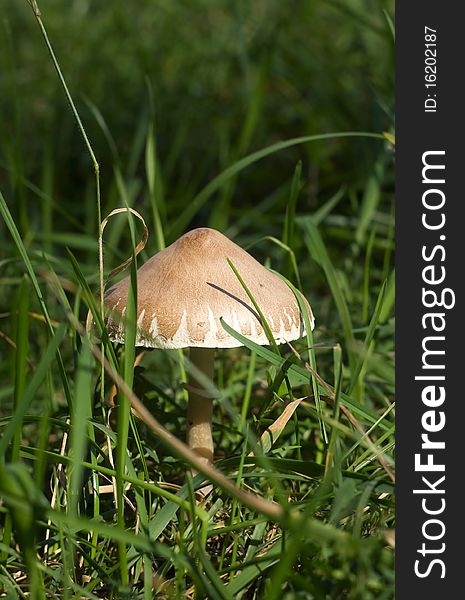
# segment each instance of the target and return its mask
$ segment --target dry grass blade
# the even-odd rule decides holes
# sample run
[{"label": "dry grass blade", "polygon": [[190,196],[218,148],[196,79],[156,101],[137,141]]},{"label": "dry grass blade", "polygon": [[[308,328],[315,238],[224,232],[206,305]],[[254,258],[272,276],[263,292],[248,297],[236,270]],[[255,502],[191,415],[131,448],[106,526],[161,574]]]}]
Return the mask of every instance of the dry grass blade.
[{"label": "dry grass blade", "polygon": [[[124,207],[115,209],[109,213],[102,222],[100,228],[100,233],[98,241],[99,247],[99,253],[102,257],[100,278],[103,283],[103,236],[104,230],[111,217],[123,213],[130,213],[137,217],[143,224],[144,230],[142,238],[134,249],[134,253],[122,263],[110,272],[107,279],[102,285],[102,289],[105,289],[109,281],[116,275],[128,267],[132,262],[135,256],[136,256],[145,248],[149,233],[148,228],[143,217],[136,210],[129,207]],[[87,314],[86,323],[86,330],[89,334],[92,324],[92,315],[90,309]]]},{"label": "dry grass blade", "polygon": [[[362,436],[365,439],[367,444],[376,457],[383,468],[392,481],[395,482],[395,474],[373,441],[347,407],[341,404],[341,410],[353,426]],[[328,396],[334,403],[335,397],[334,393],[328,385],[312,368],[308,363],[304,361],[304,365],[305,367],[327,392]],[[288,343],[289,346],[298,359],[301,360],[300,355],[290,343]]]},{"label": "dry grass blade", "polygon": [[[134,249],[134,254],[132,255],[117,267],[110,272],[104,286],[105,288],[111,278],[122,271],[130,265],[134,257],[138,255],[145,247],[149,233],[148,228],[143,217],[135,209],[128,207],[123,207],[112,210],[102,222],[101,227],[101,233],[103,238],[103,232],[111,217],[120,214],[129,212],[138,218],[142,222],[144,229],[143,235],[141,240]],[[103,239],[99,242],[103,244]]]},{"label": "dry grass blade", "polygon": [[[263,452],[265,454],[269,451],[284,429],[286,425],[304,398],[299,398],[287,404],[282,413],[265,431],[260,438],[259,442]],[[255,452],[251,452],[248,456],[253,456]]]},{"label": "dry grass blade", "polygon": [[189,447],[163,427],[153,416],[115,370],[97,347],[87,338],[85,330],[73,314],[68,312],[68,318],[72,324],[87,341],[95,358],[101,363],[109,376],[129,400],[133,409],[140,419],[161,439],[182,458],[188,462],[199,472],[228,492],[240,502],[252,509],[257,511],[267,516],[271,519],[279,521],[283,519],[284,512],[281,506],[276,503],[265,500],[254,494],[240,489],[214,467],[203,463]]}]

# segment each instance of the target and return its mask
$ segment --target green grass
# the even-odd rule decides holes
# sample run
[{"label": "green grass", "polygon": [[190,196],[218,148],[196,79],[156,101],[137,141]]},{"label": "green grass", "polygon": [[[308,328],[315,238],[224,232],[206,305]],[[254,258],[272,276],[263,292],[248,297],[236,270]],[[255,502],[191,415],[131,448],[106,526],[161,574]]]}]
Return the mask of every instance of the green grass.
[{"label": "green grass", "polygon": [[[4,83],[0,104],[0,572],[1,598],[207,598],[230,599],[389,600],[394,597],[394,421],[393,60],[392,1],[340,1],[287,4],[273,0],[250,3],[228,0],[166,3],[143,0],[134,4],[114,0],[109,8],[94,0],[41,0],[42,32],[28,0],[6,0],[0,45],[0,67]],[[202,470],[192,479],[192,458],[179,443],[185,432],[187,354],[175,351],[149,350],[134,367],[136,285],[127,315],[125,349],[110,342],[102,325],[100,288],[112,269],[132,255],[143,234],[143,226],[126,211],[108,221],[103,238],[102,218],[119,207],[132,207],[144,217],[150,236],[136,260],[138,265],[191,227],[215,226],[304,293],[316,316],[315,330],[290,346],[260,347],[228,329],[245,347],[216,351],[215,388],[222,391],[214,406],[215,471]],[[194,491],[212,480],[213,489],[199,506]],[[89,309],[97,325],[89,338],[84,329]],[[246,289],[248,274],[236,273]]]}]

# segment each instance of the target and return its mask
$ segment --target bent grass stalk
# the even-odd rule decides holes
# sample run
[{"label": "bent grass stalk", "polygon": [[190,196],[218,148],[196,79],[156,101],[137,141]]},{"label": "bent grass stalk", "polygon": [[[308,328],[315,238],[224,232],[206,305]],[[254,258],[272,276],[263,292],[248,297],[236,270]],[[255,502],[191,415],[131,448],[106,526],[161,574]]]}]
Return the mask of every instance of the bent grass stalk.
[{"label": "bent grass stalk", "polygon": [[[37,0],[27,0],[33,10],[36,19],[63,89],[68,102],[92,162],[94,170],[95,176],[97,211],[98,229],[98,250],[99,272],[99,289],[100,309],[102,320],[104,319],[104,291],[103,280],[104,276],[103,255],[103,239],[100,182],[100,168],[91,143],[88,137],[79,114],[72,97],[50,41],[44,24],[42,20],[40,9]],[[102,366],[101,379],[102,383],[101,388],[101,394],[102,400],[104,395],[104,372]],[[102,352],[105,348],[102,344]]]}]

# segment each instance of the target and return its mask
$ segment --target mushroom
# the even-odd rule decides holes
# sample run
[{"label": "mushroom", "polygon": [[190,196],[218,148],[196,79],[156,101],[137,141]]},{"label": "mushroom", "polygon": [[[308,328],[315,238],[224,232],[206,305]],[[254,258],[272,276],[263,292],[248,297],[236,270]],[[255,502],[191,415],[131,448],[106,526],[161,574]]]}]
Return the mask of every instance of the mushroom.
[{"label": "mushroom", "polygon": [[[246,338],[260,345],[268,345],[269,341],[259,316],[226,259],[229,259],[244,280],[268,324],[277,344],[301,338],[305,333],[305,327],[295,295],[282,279],[264,267],[249,254],[218,231],[208,228],[198,228],[188,232],[168,247],[153,256],[137,272],[138,300],[136,346],[167,349],[190,348],[190,364],[194,366],[189,375],[187,419],[187,444],[205,463],[212,464],[214,452],[212,436],[212,393],[202,382],[212,381],[215,349],[238,347],[242,344],[221,326],[221,318]],[[111,311],[107,321],[107,328],[111,340],[124,344],[124,325],[121,318],[125,315],[130,278],[126,277],[105,293],[105,304]],[[309,304],[302,295],[307,308],[312,329],[314,320]]]}]

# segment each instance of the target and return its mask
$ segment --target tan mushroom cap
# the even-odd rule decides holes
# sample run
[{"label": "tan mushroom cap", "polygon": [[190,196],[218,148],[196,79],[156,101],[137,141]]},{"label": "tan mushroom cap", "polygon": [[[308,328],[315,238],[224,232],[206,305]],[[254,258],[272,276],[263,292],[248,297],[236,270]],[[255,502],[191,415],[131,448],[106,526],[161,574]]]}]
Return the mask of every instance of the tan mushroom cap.
[{"label": "tan mushroom cap", "polygon": [[[208,228],[199,228],[188,232],[171,245],[148,260],[137,272],[138,294],[137,329],[136,346],[167,348],[201,347],[208,348],[228,348],[242,346],[240,342],[226,332],[220,322],[220,318],[245,337],[258,344],[265,345],[269,343],[256,311],[226,259],[230,260],[245,282],[265,317],[278,344],[301,338],[306,332],[295,295],[282,279],[265,268],[249,254],[218,231]],[[112,341],[124,343],[124,319],[129,283],[129,275],[105,293],[105,303],[112,313],[107,320],[107,327]],[[306,304],[313,330],[314,318],[307,300],[302,296]]]}]

